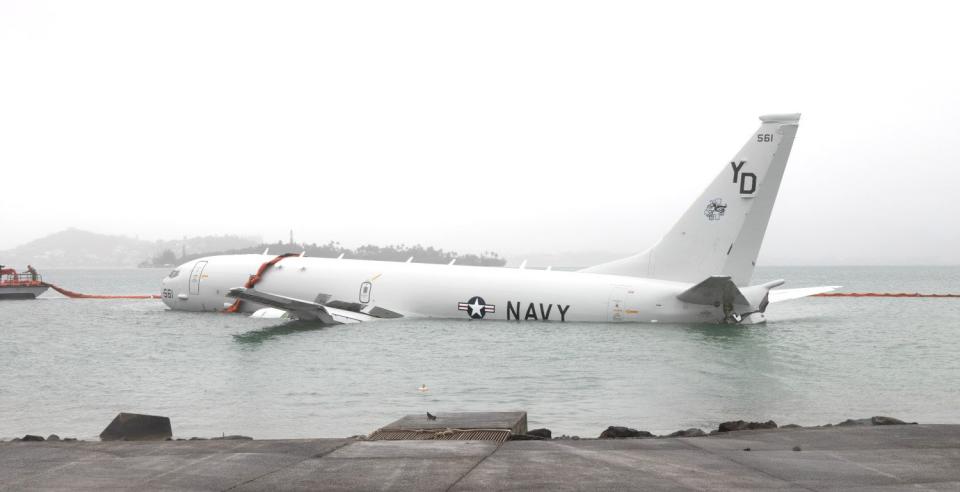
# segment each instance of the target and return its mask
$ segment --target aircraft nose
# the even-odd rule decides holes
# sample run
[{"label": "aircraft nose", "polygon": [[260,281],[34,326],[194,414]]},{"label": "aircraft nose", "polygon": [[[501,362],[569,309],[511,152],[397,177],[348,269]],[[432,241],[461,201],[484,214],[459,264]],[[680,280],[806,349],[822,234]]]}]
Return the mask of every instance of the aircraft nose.
[{"label": "aircraft nose", "polygon": [[161,300],[170,308],[176,308],[175,302],[177,298],[176,297],[179,291],[179,285],[184,277],[182,272],[183,268],[183,264],[170,272],[167,276],[162,279],[162,285]]}]

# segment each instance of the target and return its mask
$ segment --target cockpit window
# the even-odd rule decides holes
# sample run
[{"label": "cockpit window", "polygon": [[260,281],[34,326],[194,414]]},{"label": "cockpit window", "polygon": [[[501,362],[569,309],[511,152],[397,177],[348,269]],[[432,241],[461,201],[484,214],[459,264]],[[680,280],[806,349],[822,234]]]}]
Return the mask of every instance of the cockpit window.
[{"label": "cockpit window", "polygon": [[179,269],[175,269],[168,274],[168,278],[176,278],[179,274],[180,273]]}]

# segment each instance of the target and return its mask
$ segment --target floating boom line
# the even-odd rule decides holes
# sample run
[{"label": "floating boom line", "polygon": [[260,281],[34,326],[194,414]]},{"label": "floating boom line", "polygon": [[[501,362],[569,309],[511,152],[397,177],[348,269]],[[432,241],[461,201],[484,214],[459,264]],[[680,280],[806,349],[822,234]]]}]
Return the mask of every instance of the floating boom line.
[{"label": "floating boom line", "polygon": [[845,293],[830,292],[828,293],[821,293],[813,295],[816,297],[873,297],[896,298],[960,298],[960,294],[934,294],[912,293],[899,293],[877,292]]},{"label": "floating boom line", "polygon": [[160,294],[142,295],[107,295],[87,294],[79,293],[68,290],[47,282],[42,282],[42,285],[46,286],[69,298],[76,299],[160,299]]}]

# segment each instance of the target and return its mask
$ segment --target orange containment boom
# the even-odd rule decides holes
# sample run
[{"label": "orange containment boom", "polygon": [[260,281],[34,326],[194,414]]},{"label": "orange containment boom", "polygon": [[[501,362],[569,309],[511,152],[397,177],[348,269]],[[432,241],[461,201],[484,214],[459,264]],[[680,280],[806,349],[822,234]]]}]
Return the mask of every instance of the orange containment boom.
[{"label": "orange containment boom", "polygon": [[67,290],[53,284],[43,282],[42,284],[56,291],[69,298],[80,299],[160,299],[160,294],[148,295],[105,295],[83,294]]},{"label": "orange containment boom", "polygon": [[826,293],[815,294],[816,297],[878,297],[901,298],[960,298],[960,294],[932,294],[910,293],[875,293],[871,292],[863,293],[841,293],[832,292]]},{"label": "orange containment boom", "polygon": [[[249,289],[253,288],[262,278],[266,271],[285,258],[301,255],[297,253],[284,253],[262,264],[259,268],[256,274],[250,276],[243,288]],[[234,303],[227,308],[224,312],[233,313],[239,311],[241,304],[241,300],[237,299]]]}]

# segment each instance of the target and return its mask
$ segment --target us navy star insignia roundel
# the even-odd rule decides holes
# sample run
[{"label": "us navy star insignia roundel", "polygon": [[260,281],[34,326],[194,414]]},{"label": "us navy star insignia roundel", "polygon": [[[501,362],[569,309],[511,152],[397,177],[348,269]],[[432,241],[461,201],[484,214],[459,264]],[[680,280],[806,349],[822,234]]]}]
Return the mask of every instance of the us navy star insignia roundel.
[{"label": "us navy star insignia roundel", "polygon": [[467,311],[471,319],[482,319],[486,314],[495,312],[495,305],[487,304],[485,303],[484,299],[478,296],[474,296],[467,301],[458,303],[458,310]]}]

